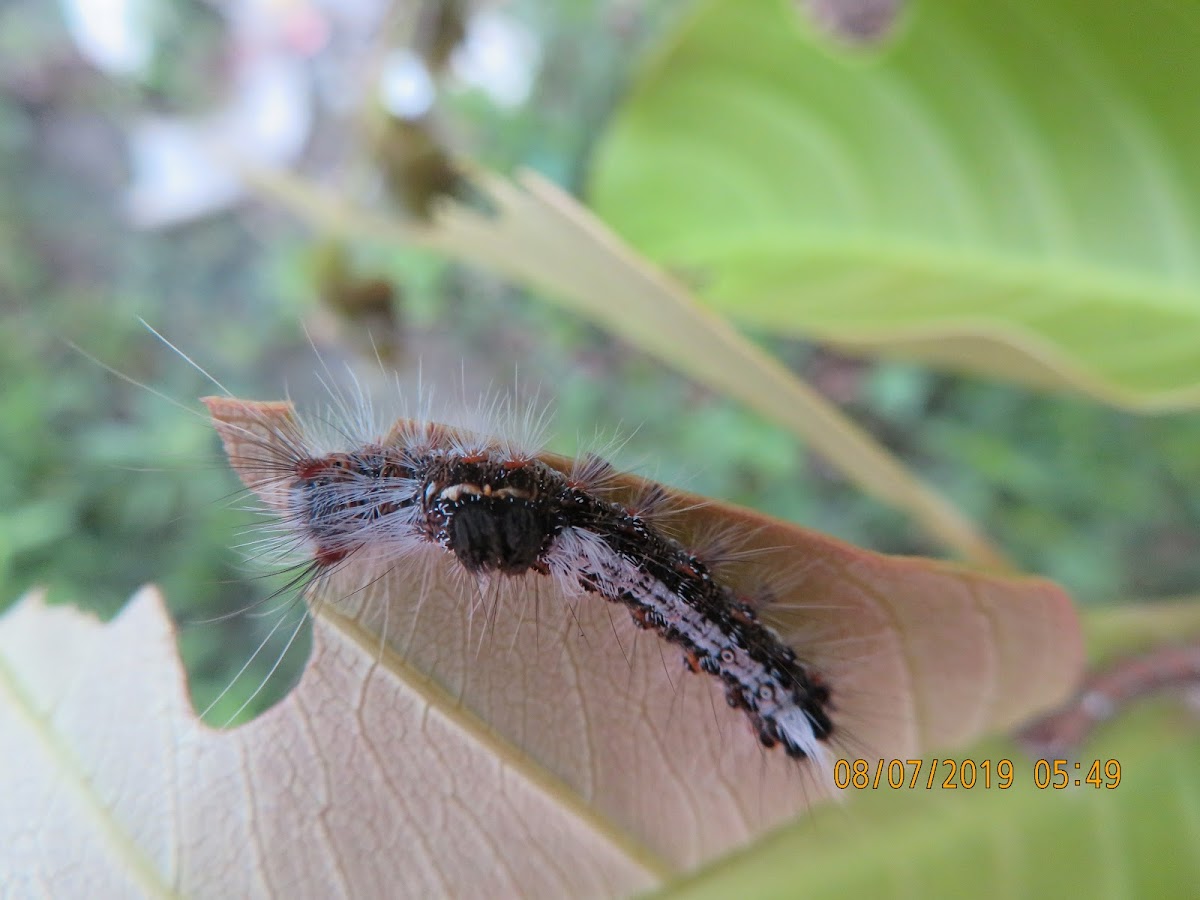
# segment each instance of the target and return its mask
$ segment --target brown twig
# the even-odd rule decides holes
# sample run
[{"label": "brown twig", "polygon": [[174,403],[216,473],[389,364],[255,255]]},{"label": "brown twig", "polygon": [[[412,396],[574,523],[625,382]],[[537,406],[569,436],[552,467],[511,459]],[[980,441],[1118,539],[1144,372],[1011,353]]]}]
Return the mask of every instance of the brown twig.
[{"label": "brown twig", "polygon": [[1082,745],[1094,729],[1114,716],[1131,703],[1147,696],[1200,683],[1200,644],[1160,646],[1140,655],[1119,660],[1089,675],[1082,687],[1068,703],[1031,723],[1017,733],[1018,742],[1033,756],[1042,758],[1065,757]]}]

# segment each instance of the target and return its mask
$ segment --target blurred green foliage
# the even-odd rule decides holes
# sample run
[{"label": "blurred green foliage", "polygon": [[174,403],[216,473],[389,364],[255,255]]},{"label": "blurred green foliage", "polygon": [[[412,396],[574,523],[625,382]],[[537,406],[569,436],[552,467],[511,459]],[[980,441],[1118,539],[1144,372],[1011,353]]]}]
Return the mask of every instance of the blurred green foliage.
[{"label": "blurred green foliage", "polygon": [[[120,128],[132,110],[161,106],[189,109],[206,93],[207,70],[193,54],[168,52],[193,25],[215,41],[210,14],[186,5],[173,14],[172,35],[155,60],[152,84],[114,84],[75,58],[53,7],[23,3],[0,11],[2,43],[21,43],[0,64],[0,428],[0,603],[7,604],[34,585],[108,617],[145,580],[161,583],[179,621],[194,622],[255,605],[278,586],[231,550],[250,517],[205,422],[145,390],[126,384],[62,343],[70,339],[107,364],[185,404],[215,389],[140,327],[142,315],[234,390],[267,400],[312,384],[315,362],[300,325],[317,317],[312,238],[256,207],[158,233],[136,233],[123,224],[119,198],[126,175]],[[796,342],[764,338],[770,349],[865,425],[906,463],[953,499],[1026,569],[1058,579],[1087,603],[1191,591],[1200,580],[1200,419],[1194,416],[1133,417],[1081,399],[931,372],[908,365],[854,361]],[[568,452],[598,429],[631,434],[620,459],[652,477],[771,513],[883,551],[932,552],[902,516],[851,489],[786,434],[572,318],[494,280],[415,253],[384,257],[351,253],[362,273],[394,282],[396,318],[405,332],[401,363],[457,372],[461,360],[480,384],[509,382],[517,360],[522,381],[553,386],[558,436],[551,448]],[[638,48],[648,48],[674,12],[665,7],[644,18],[631,6],[577,0],[565,5],[516,4],[517,11],[543,42],[543,61],[532,97],[518,109],[501,109],[477,92],[447,94],[441,113],[456,127],[456,154],[494,166],[530,165],[578,189],[596,139],[633,72]],[[198,706],[216,697],[275,624],[283,597],[262,607],[263,615],[183,628],[182,641]],[[222,722],[258,683],[249,675],[212,716]],[[337,132],[343,153],[365,155],[352,128]],[[273,663],[286,627],[260,657]],[[255,703],[259,707],[286,686],[279,681]]]}]

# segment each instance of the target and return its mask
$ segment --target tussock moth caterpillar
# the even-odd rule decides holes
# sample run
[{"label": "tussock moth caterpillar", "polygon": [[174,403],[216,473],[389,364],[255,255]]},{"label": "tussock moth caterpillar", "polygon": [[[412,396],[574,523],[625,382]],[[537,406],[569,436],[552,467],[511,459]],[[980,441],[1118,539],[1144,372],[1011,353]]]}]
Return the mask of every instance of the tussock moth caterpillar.
[{"label": "tussock moth caterpillar", "polygon": [[427,544],[453,556],[466,575],[482,582],[537,574],[551,580],[564,599],[592,595],[626,607],[635,624],[681,649],[688,669],[719,679],[729,705],[744,712],[762,744],[797,758],[819,756],[819,743],[832,734],[830,690],[770,628],[761,622],[753,605],[721,580],[705,555],[686,548],[657,523],[669,496],[659,485],[647,485],[633,506],[605,497],[618,473],[595,456],[557,468],[537,456],[537,449],[511,440],[427,422],[406,421],[339,450],[326,451],[284,407],[212,397],[205,398],[232,463],[247,485],[279,513],[281,550],[298,550],[306,560],[303,572],[318,580],[362,556],[387,567]]}]

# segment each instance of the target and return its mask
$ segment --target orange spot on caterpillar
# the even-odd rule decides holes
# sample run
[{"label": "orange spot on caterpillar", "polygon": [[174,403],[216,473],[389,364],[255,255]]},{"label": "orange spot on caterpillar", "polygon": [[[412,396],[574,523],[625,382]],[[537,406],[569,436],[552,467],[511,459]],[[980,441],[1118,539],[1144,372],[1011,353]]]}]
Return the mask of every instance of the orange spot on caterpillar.
[{"label": "orange spot on caterpillar", "polygon": [[311,480],[329,471],[330,467],[329,463],[327,459],[302,459],[295,463],[294,470],[297,478],[304,480]]},{"label": "orange spot on caterpillar", "polygon": [[645,610],[636,607],[630,609],[630,614],[635,626],[641,629],[650,629],[652,625]]},{"label": "orange spot on caterpillar", "polygon": [[353,471],[354,463],[346,454],[338,453],[333,453],[324,457],[318,458],[309,458],[298,460],[294,466],[295,475],[302,480],[308,480],[334,472]]},{"label": "orange spot on caterpillar", "polygon": [[314,554],[314,561],[321,567],[325,567],[335,565],[345,559],[350,553],[349,549],[318,548]]},{"label": "orange spot on caterpillar", "polygon": [[733,606],[730,611],[730,616],[736,621],[743,624],[750,624],[757,621],[757,617],[751,609]]}]

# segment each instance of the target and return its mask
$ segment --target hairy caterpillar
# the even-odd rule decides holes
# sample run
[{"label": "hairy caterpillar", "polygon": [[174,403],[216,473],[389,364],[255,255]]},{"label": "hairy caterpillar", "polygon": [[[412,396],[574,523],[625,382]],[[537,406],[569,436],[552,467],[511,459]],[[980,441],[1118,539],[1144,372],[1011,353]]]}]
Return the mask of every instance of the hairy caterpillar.
[{"label": "hairy caterpillar", "polygon": [[387,564],[409,555],[424,543],[450,553],[468,575],[483,581],[535,574],[550,578],[565,598],[593,595],[625,606],[638,628],[652,631],[682,650],[688,669],[720,679],[729,706],[743,711],[764,747],[781,746],[790,757],[818,756],[820,743],[832,734],[830,690],[758,616],[750,600],[722,582],[710,563],[666,533],[654,520],[669,497],[663,488],[650,484],[633,507],[604,496],[617,472],[597,457],[587,457],[560,471],[517,443],[427,422],[404,422],[388,432],[333,452],[322,450],[293,418],[278,415],[279,407],[206,397],[235,469],[279,512],[287,547],[294,541],[305,558],[304,573],[316,579],[362,556]]}]

